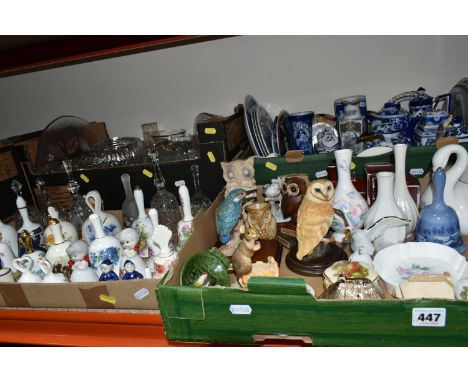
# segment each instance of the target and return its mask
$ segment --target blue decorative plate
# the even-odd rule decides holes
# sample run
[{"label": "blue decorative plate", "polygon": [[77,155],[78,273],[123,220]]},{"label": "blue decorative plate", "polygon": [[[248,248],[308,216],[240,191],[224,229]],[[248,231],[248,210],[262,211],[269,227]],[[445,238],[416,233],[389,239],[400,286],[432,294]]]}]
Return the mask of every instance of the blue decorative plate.
[{"label": "blue decorative plate", "polygon": [[268,155],[268,150],[267,145],[263,138],[261,134],[260,128],[258,124],[258,119],[257,115],[258,111],[258,107],[254,107],[252,110],[252,119],[254,130],[253,128],[254,136],[259,145],[260,153],[261,151],[263,157]]},{"label": "blue decorative plate", "polygon": [[251,147],[255,154],[259,156],[263,156],[260,147],[257,137],[254,132],[254,127],[252,119],[252,111],[257,105],[256,101],[251,95],[247,95],[244,101],[244,105],[245,127],[247,136]]},{"label": "blue decorative plate", "polygon": [[274,152],[272,142],[272,136],[274,133],[275,127],[274,123],[269,114],[263,106],[259,104],[256,108],[257,125],[260,130],[260,135],[262,139],[263,143],[265,143],[267,151],[266,156]]}]

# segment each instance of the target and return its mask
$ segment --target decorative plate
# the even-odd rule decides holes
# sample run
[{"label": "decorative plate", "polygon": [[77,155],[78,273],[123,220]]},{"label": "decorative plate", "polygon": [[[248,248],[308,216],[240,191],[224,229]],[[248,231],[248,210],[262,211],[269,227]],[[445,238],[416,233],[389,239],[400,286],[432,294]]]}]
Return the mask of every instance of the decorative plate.
[{"label": "decorative plate", "polygon": [[398,244],[385,248],[377,253],[373,261],[374,269],[384,281],[390,294],[395,294],[395,290],[401,282],[405,280],[411,275],[428,274],[440,274],[449,273],[454,283],[463,278],[468,276],[468,263],[464,256],[460,255],[457,251],[447,246],[439,244],[426,242],[407,242],[409,243]]},{"label": "decorative plate", "polygon": [[263,138],[261,134],[260,128],[258,125],[257,115],[258,109],[257,107],[253,107],[252,110],[252,117],[253,131],[254,137],[258,145],[261,156],[267,156],[268,152],[267,145]]},{"label": "decorative plate", "polygon": [[260,130],[260,134],[263,141],[266,145],[267,152],[266,155],[268,155],[274,152],[272,145],[272,136],[275,129],[274,123],[272,119],[266,109],[261,105],[257,105],[256,110],[257,121],[257,125]]},{"label": "decorative plate", "polygon": [[276,124],[275,124],[277,139],[278,147],[278,151],[279,155],[283,156],[289,149],[288,137],[287,133],[289,128],[288,125],[288,112],[284,110],[281,110],[276,120]]},{"label": "decorative plate", "polygon": [[256,100],[251,96],[247,95],[244,101],[244,107],[245,127],[247,136],[251,147],[255,154],[259,156],[263,156],[260,150],[259,144],[254,134],[253,130],[254,128],[252,118],[252,112],[253,108],[257,106]]}]

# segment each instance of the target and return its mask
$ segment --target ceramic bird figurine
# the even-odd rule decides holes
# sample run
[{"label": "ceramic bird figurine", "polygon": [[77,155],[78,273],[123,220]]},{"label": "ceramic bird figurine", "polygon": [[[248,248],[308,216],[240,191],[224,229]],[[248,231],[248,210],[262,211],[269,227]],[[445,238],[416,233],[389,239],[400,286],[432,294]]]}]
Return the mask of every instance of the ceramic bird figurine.
[{"label": "ceramic bird figurine", "polygon": [[327,233],[333,220],[334,212],[332,204],[334,195],[334,188],[332,182],[326,179],[318,179],[311,182],[308,187],[306,193],[298,211],[297,224],[297,228],[298,250],[296,256],[298,260],[302,260],[307,255],[319,244]]},{"label": "ceramic bird figurine", "polygon": [[380,219],[372,225],[366,229],[359,229],[352,226],[345,231],[345,236],[351,236],[351,248],[353,252],[349,260],[362,262],[367,264],[373,268],[372,257],[375,251],[373,241],[385,233],[390,228],[408,225],[411,221],[397,217],[389,216]]},{"label": "ceramic bird figurine", "polygon": [[241,203],[246,194],[245,190],[239,189],[235,189],[228,194],[226,198],[219,206],[216,212],[216,227],[217,231],[221,244],[227,243],[230,239],[231,233],[233,229],[237,223],[241,215],[242,209]]}]

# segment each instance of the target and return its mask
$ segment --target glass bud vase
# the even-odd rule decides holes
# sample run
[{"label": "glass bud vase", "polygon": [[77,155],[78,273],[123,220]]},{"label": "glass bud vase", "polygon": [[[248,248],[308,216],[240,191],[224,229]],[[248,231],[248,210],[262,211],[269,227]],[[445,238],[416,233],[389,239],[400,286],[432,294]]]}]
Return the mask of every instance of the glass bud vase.
[{"label": "glass bud vase", "polygon": [[203,209],[207,210],[210,207],[211,203],[210,199],[203,193],[200,186],[199,171],[199,165],[191,165],[191,171],[192,173],[195,192],[191,198],[191,202],[192,214],[195,218],[199,210]]},{"label": "glass bud vase", "polygon": [[[334,152],[337,167],[338,177],[338,182],[335,191],[333,206],[335,210],[340,210],[344,216],[340,216],[340,214],[335,212],[335,216],[332,224],[332,228],[335,232],[333,236],[336,241],[340,242],[344,240],[345,230],[350,226],[357,228],[361,228],[364,223],[364,216],[368,210],[368,206],[366,201],[356,189],[352,183],[350,170],[351,166],[352,153],[352,149],[342,149]],[[346,221],[342,218],[345,217]]]}]

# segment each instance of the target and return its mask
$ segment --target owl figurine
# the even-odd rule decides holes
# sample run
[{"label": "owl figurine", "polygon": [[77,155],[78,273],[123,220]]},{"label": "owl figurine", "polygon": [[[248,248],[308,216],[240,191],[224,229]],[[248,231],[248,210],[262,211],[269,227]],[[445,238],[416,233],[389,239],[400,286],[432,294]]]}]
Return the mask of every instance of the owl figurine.
[{"label": "owl figurine", "polygon": [[282,192],[281,207],[284,218],[290,217],[293,222],[295,222],[297,217],[298,210],[305,195],[307,190],[307,186],[306,182],[303,178],[296,176],[287,176],[282,183]]},{"label": "owl figurine", "polygon": [[236,160],[229,162],[221,162],[221,166],[223,171],[223,177],[226,182],[225,197],[232,191],[239,188],[247,191],[256,189],[255,175],[254,168],[254,157],[252,156],[245,160]]},{"label": "owl figurine", "polygon": [[243,189],[238,188],[233,190],[229,193],[225,199],[219,206],[216,212],[216,227],[219,239],[222,244],[226,244],[230,239],[231,233],[233,229],[237,223],[241,215],[242,209],[242,199],[245,197],[246,193]]},{"label": "owl figurine", "polygon": [[326,179],[318,179],[311,182],[308,187],[306,193],[298,211],[297,222],[297,230],[298,250],[296,256],[298,260],[302,260],[307,255],[317,247],[327,233],[333,221],[334,211],[333,207],[334,189],[332,182]]}]

